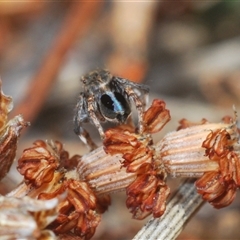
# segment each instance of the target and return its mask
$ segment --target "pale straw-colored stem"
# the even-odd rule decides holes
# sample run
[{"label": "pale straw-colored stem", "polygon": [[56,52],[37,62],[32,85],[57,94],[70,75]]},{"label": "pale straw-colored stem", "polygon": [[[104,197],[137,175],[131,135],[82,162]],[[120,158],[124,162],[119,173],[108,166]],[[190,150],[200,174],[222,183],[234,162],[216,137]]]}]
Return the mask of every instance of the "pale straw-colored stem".
[{"label": "pale straw-colored stem", "polygon": [[122,166],[121,161],[123,161],[121,155],[114,155],[106,154],[102,147],[99,148],[83,156],[79,164],[77,169],[79,176],[80,180],[87,181],[89,185],[93,188],[96,194],[100,194],[114,192],[121,190],[123,190],[136,178],[136,174],[132,173],[127,173],[125,168]]},{"label": "pale straw-colored stem", "polygon": [[185,224],[192,216],[201,205],[202,205],[203,201],[200,195],[196,191],[193,181],[190,179],[185,181],[175,193],[172,198],[167,205],[166,211],[162,217],[158,218],[151,218],[145,225],[137,234],[132,240],[140,240],[144,239],[153,240],[155,239],[160,240],[171,240],[175,239],[179,235],[183,228]]},{"label": "pale straw-colored stem", "polygon": [[217,123],[206,123],[206,124],[194,126],[176,131],[170,132],[163,137],[159,142],[155,144],[156,153],[157,157],[163,164],[165,169],[171,176],[176,177],[200,177],[206,172],[214,171],[218,171],[219,167],[218,160],[210,160],[206,153],[205,154],[206,149],[202,146],[203,142],[207,139],[208,135],[217,130],[226,130],[233,138],[237,137],[234,129],[233,124]]},{"label": "pale straw-colored stem", "polygon": [[25,196],[30,192],[31,188],[30,184],[29,186],[24,183],[24,182],[21,183],[17,186],[19,187],[17,187],[13,190],[4,196],[11,197],[15,197],[20,198]]}]

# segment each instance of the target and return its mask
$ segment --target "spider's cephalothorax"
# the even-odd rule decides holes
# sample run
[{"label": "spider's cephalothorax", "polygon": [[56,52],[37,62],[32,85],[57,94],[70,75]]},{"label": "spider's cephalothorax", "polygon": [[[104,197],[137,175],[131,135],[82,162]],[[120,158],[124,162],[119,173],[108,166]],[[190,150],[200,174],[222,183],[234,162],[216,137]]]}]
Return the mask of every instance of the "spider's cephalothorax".
[{"label": "spider's cephalothorax", "polygon": [[89,145],[91,149],[95,148],[96,146],[92,141],[87,132],[82,126],[82,123],[90,122],[96,126],[102,139],[104,139],[104,132],[100,122],[108,121],[122,124],[126,122],[131,113],[131,101],[133,101],[136,107],[138,114],[138,129],[141,134],[143,130],[143,120],[142,122],[143,113],[146,103],[149,89],[145,85],[134,83],[126,79],[113,76],[106,70],[95,70],[84,76],[83,76],[81,80],[83,84],[83,92],[81,92],[76,108],[75,117],[74,115],[75,132],[85,144]]}]

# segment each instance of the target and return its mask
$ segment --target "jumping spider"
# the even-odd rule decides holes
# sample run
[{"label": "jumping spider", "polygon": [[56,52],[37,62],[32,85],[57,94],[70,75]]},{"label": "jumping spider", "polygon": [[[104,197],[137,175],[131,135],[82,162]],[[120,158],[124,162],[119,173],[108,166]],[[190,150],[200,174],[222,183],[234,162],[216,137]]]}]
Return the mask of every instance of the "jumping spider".
[{"label": "jumping spider", "polygon": [[82,77],[81,79],[84,89],[80,94],[78,102],[76,106],[74,120],[74,124],[75,126],[74,131],[80,138],[80,139],[92,149],[96,149],[96,146],[90,137],[88,133],[82,126],[83,123],[90,122],[96,126],[102,139],[104,139],[104,131],[100,122],[108,121],[120,124],[126,123],[131,113],[131,101],[133,101],[136,107],[138,115],[138,129],[139,133],[143,133],[143,112],[146,105],[149,90],[147,86],[140,84],[134,83],[126,79],[114,76],[107,70],[95,70]]}]

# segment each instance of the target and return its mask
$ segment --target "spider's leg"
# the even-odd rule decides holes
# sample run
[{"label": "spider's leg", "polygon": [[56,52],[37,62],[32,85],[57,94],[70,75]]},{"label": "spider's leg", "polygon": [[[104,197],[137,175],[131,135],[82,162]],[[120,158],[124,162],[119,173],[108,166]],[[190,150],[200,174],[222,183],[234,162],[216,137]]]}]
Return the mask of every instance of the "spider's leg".
[{"label": "spider's leg", "polygon": [[74,124],[74,132],[79,136],[80,140],[90,148],[90,150],[93,150],[97,148],[97,146],[92,140],[88,132],[82,127],[82,123],[84,122],[88,122],[89,118],[89,116],[88,114],[85,100],[86,100],[84,93],[80,93],[79,101],[78,102],[75,109]]},{"label": "spider's leg", "polygon": [[121,84],[127,85],[134,89],[138,89],[143,92],[148,93],[149,91],[149,87],[147,85],[143,84],[136,83],[120,77],[116,77],[115,80],[116,81]]},{"label": "spider's leg", "polygon": [[91,120],[98,130],[101,138],[104,139],[105,137],[104,131],[97,116],[95,111],[97,110],[96,104],[95,101],[94,96],[90,96],[88,99],[88,107],[87,105],[89,115]]},{"label": "spider's leg", "polygon": [[97,145],[94,143],[89,134],[82,126],[79,126],[78,129],[78,134],[77,134],[82,142],[88,146],[90,150],[91,151],[92,151],[97,148]]},{"label": "spider's leg", "polygon": [[133,99],[134,102],[138,113],[138,130],[140,134],[142,134],[144,129],[143,115],[144,109],[144,105],[139,97],[135,92],[129,85],[125,90],[127,95],[132,99]]},{"label": "spider's leg", "polygon": [[123,78],[118,77],[114,79],[118,84],[118,85],[122,86],[126,86],[132,89],[132,90],[142,103],[144,111],[148,103],[149,91],[149,87],[147,85],[135,83]]},{"label": "spider's leg", "polygon": [[136,91],[140,93],[136,94],[138,96],[141,101],[143,105],[143,107],[144,111],[147,104],[148,104],[149,92],[149,87],[143,84],[134,83],[132,82],[128,82],[128,84],[133,90],[134,88],[134,92]]}]

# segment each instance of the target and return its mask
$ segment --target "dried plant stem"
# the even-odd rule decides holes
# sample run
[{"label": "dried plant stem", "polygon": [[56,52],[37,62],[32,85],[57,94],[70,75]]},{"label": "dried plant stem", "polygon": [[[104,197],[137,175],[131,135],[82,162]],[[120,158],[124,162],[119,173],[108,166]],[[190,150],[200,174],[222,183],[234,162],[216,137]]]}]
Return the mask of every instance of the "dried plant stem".
[{"label": "dried plant stem", "polygon": [[100,7],[102,3],[101,1],[88,2],[86,1],[73,1],[62,27],[62,28],[56,38],[53,42],[52,46],[46,56],[41,67],[33,78],[27,90],[24,98],[17,108],[13,111],[12,116],[14,116],[20,113],[29,121],[33,121],[37,114],[40,110],[46,98],[58,72],[64,60],[65,55],[78,37],[83,35],[88,28],[94,18]]},{"label": "dried plant stem", "polygon": [[[189,179],[182,183],[180,187],[169,202],[165,214],[160,218],[152,218],[139,232],[134,238],[134,240],[143,239],[159,239],[166,240],[175,239],[181,231],[186,223],[203,202],[202,197],[196,191],[195,185],[193,183],[195,179]],[[86,177],[88,181],[92,186],[96,185],[95,191],[99,193],[111,191],[111,189],[117,188],[115,183],[119,181],[119,187],[122,188],[126,187],[126,181],[135,176],[122,175],[122,170],[119,156],[115,155],[112,156],[105,153],[101,147],[92,152],[86,155],[82,159],[82,163],[79,165],[78,172],[84,179]],[[105,174],[97,174],[102,173],[103,169],[110,169],[108,174],[106,171]],[[110,165],[115,165],[115,171],[111,171]],[[110,172],[115,173],[110,177]]]},{"label": "dried plant stem", "polygon": [[203,203],[202,197],[197,192],[192,179],[188,179],[181,185],[167,205],[165,213],[161,218],[151,218],[147,223],[137,234],[133,239],[135,240],[142,239],[146,239],[151,240],[155,239],[162,240],[170,240],[175,239],[179,235],[183,228],[185,224],[192,216],[195,212]]},{"label": "dried plant stem", "polygon": [[30,192],[31,188],[32,187],[28,186],[23,182],[19,184],[19,186],[4,196],[11,197],[15,197],[20,198],[25,196]]},{"label": "dried plant stem", "polygon": [[[174,239],[179,235],[187,221],[192,217],[194,213],[200,206],[203,202],[201,195],[196,192],[196,188],[194,184],[195,179],[188,179],[180,185],[179,189],[175,193],[172,198],[168,203],[165,213],[161,218],[152,218],[137,234],[134,238],[134,240],[143,239],[154,240],[152,239],[165,240],[170,240]],[[83,181],[87,176],[87,181],[94,188],[95,193],[100,194],[104,192],[111,192],[115,189],[124,189],[135,177],[131,174],[126,174],[121,167],[120,161],[121,157],[114,155],[112,156],[104,152],[102,147],[100,147],[94,151],[83,156],[83,163],[79,165],[77,171],[72,175],[83,177]],[[28,194],[31,190],[25,183],[21,183],[18,188],[6,195],[9,197],[22,197]],[[102,175],[97,173],[102,173],[103,168],[110,167],[111,165],[115,165],[114,175],[107,172]],[[116,186],[117,182],[121,185]],[[98,164],[100,160],[102,164]]]},{"label": "dried plant stem", "polygon": [[94,190],[96,194],[101,194],[105,193],[114,192],[125,189],[136,177],[136,175],[132,173],[126,173],[126,169],[122,167],[121,163],[123,160],[121,155],[114,155],[106,154],[103,147],[99,147],[99,148],[83,156],[77,170],[80,180],[87,181]]}]

